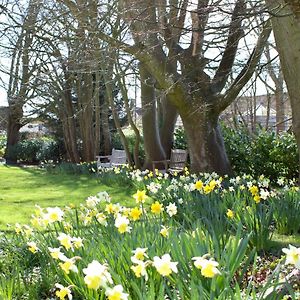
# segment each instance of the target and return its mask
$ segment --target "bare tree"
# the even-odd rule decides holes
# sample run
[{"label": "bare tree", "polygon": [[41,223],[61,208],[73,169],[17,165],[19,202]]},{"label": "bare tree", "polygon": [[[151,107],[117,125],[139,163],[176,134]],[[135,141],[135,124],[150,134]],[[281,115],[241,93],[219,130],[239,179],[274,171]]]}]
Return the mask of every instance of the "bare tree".
[{"label": "bare tree", "polygon": [[[13,28],[15,32],[15,40],[8,36],[5,36],[6,42],[10,45],[7,47],[11,47],[12,55],[9,74],[9,80],[7,92],[7,95],[9,107],[8,119],[7,138],[7,144],[5,156],[8,163],[17,161],[12,152],[13,150],[13,146],[16,145],[19,139],[19,129],[24,125],[23,114],[23,108],[26,102],[29,98],[34,97],[35,87],[36,89],[34,77],[37,74],[39,65],[38,57],[33,54],[33,46],[35,35],[37,28],[36,24],[41,6],[41,1],[37,0],[31,0],[23,13],[21,3],[17,3],[17,7],[19,8],[19,12],[13,16],[12,14],[6,16],[10,23],[10,28]],[[10,13],[7,9],[6,13]]]},{"label": "bare tree", "polygon": [[[192,11],[188,11],[188,1],[160,1],[156,4],[151,1],[137,1],[119,1],[123,9],[122,16],[129,26],[134,41],[134,45],[127,44],[119,40],[114,39],[104,33],[100,33],[102,39],[132,54],[140,61],[143,74],[141,77],[142,85],[146,85],[148,90],[147,100],[153,105],[155,93],[151,92],[150,88],[164,91],[168,99],[175,107],[181,117],[186,132],[191,161],[192,171],[216,171],[220,173],[230,172],[230,167],[225,150],[218,120],[220,114],[236,97],[242,88],[252,75],[271,31],[270,24],[266,23],[248,60],[231,85],[227,88],[227,80],[233,69],[240,39],[244,34],[242,29],[247,11],[246,1],[238,0],[224,10],[227,14],[224,23],[219,19],[213,23],[214,17],[221,13],[222,9],[216,1],[200,1]],[[217,47],[218,41],[222,51],[218,52],[216,57],[209,59],[205,55],[210,47]],[[151,144],[160,145],[156,137],[156,130],[151,131],[155,136],[151,139]],[[154,122],[152,117],[148,124],[151,129]],[[185,25],[191,19],[191,28]],[[214,41],[208,38],[214,36]],[[186,42],[188,47],[183,47]],[[187,18],[190,12],[191,18]],[[226,33],[227,38],[223,39]]]}]

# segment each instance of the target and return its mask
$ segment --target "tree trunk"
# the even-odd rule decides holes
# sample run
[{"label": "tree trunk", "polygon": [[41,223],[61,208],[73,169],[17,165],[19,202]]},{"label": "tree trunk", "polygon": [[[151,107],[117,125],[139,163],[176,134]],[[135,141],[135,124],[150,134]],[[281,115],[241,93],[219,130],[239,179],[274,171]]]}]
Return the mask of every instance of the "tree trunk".
[{"label": "tree trunk", "polygon": [[101,154],[106,155],[111,155],[112,146],[111,145],[111,137],[109,125],[109,122],[108,105],[104,95],[102,95],[101,98],[101,129],[103,146],[102,149],[103,149]]},{"label": "tree trunk", "polygon": [[162,101],[161,105],[162,109],[162,121],[160,129],[160,135],[161,143],[167,158],[170,158],[171,150],[174,140],[174,131],[176,122],[178,117],[178,113],[176,107],[172,104],[168,98],[168,94]]},{"label": "tree trunk", "polygon": [[221,175],[227,174],[231,174],[231,167],[226,152],[218,120],[219,116],[206,111],[196,110],[197,111],[192,111],[188,114],[181,114],[182,121],[185,129],[190,157],[191,165],[191,172],[216,172]]},{"label": "tree trunk", "polygon": [[144,164],[144,168],[152,169],[152,161],[156,161],[163,160],[166,158],[163,148],[161,144],[161,140],[159,134],[157,118],[156,103],[156,98],[153,78],[141,63],[139,66],[141,82],[141,93],[143,113],[142,118],[143,131],[145,154],[146,158]]},{"label": "tree trunk", "polygon": [[[292,109],[293,127],[297,142],[298,149],[300,149],[300,95],[299,91],[300,81],[300,24],[291,13],[288,7],[274,12],[280,15],[277,17],[273,17],[272,22],[277,49],[278,50],[282,67],[282,71],[286,82]],[[284,3],[279,0],[266,0],[267,4],[275,9]],[[300,151],[299,152],[299,161],[300,159]],[[300,179],[300,173],[299,175],[299,181]]]},{"label": "tree trunk", "polygon": [[17,157],[14,155],[13,150],[14,146],[18,143],[19,139],[19,129],[22,127],[21,120],[23,116],[23,102],[18,102],[14,104],[10,104],[9,109],[8,117],[7,138],[6,150],[5,155],[6,163],[9,164],[16,164],[17,162]]}]

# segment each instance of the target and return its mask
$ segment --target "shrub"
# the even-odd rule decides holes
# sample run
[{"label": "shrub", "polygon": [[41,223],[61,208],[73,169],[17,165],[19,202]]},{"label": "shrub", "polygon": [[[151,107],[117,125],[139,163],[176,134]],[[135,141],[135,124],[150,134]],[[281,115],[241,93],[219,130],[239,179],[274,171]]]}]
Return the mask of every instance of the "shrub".
[{"label": "shrub", "polygon": [[6,140],[7,140],[5,135],[0,135],[0,157],[3,157],[5,153],[6,144]]},{"label": "shrub", "polygon": [[13,157],[22,162],[31,163],[37,163],[43,161],[47,161],[51,160],[56,162],[60,160],[59,146],[58,142],[50,138],[34,138],[36,139],[31,139],[20,141],[19,143],[12,147],[11,153],[12,157]]},{"label": "shrub", "polygon": [[[119,135],[120,134],[116,133],[112,135],[112,147],[116,149],[124,149],[124,148]],[[135,141],[136,139],[134,134],[132,133],[125,136],[128,142],[129,148],[130,153],[132,158],[133,158],[134,149],[135,145]],[[144,147],[143,137],[141,137],[141,140],[139,146],[139,157],[141,164],[142,165],[144,161],[145,154]]]},{"label": "shrub", "polygon": [[[299,168],[298,153],[297,144],[294,135],[286,132],[276,135],[275,132],[260,130],[258,131],[257,135],[251,135],[246,128],[242,127],[235,129],[233,129],[222,125],[222,131],[226,150],[234,172],[237,174],[251,174],[256,177],[259,177],[262,173],[271,179],[275,179],[282,176],[291,179],[297,176]],[[184,149],[187,147],[184,129],[180,128],[175,131],[175,140],[174,144],[175,148],[180,148]]]}]

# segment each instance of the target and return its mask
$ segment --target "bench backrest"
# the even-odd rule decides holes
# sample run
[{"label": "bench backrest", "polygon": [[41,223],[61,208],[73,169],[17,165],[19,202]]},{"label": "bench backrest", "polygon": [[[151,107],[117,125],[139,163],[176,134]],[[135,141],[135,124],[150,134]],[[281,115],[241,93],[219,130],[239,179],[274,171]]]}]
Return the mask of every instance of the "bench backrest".
[{"label": "bench backrest", "polygon": [[126,164],[127,159],[125,150],[113,149],[112,148],[112,152],[111,159],[110,160],[111,164]]},{"label": "bench backrest", "polygon": [[171,150],[170,165],[169,163],[170,168],[184,169],[184,168],[186,165],[187,157],[188,153],[187,150],[177,149],[173,149]]}]

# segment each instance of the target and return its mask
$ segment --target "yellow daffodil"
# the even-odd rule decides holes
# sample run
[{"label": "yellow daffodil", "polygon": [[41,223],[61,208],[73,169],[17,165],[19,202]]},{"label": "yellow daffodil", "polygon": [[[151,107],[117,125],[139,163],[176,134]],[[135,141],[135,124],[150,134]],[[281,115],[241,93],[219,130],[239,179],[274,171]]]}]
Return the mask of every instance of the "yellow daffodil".
[{"label": "yellow daffodil", "polygon": [[249,187],[249,190],[252,195],[253,196],[257,195],[259,191],[258,187],[255,185],[253,185]]},{"label": "yellow daffodil", "polygon": [[133,221],[139,220],[141,215],[142,215],[142,210],[139,208],[137,207],[135,207],[131,209],[130,212],[130,216]]},{"label": "yellow daffodil", "polygon": [[257,204],[260,203],[261,199],[259,195],[255,195],[253,198],[254,200]]},{"label": "yellow daffodil", "polygon": [[136,201],[136,203],[144,203],[147,196],[146,195],[146,191],[144,190],[138,190],[133,196]]},{"label": "yellow daffodil", "polygon": [[35,253],[39,251],[39,249],[36,244],[35,242],[29,242],[27,244],[28,246],[28,250],[33,253]]},{"label": "yellow daffodil", "polygon": [[169,236],[169,229],[171,228],[167,227],[166,227],[162,225],[161,227],[163,228],[160,230],[160,234],[164,237],[165,237],[165,238]]},{"label": "yellow daffodil", "polygon": [[135,263],[137,261],[142,261],[146,258],[145,257],[149,258],[148,257],[146,253],[146,251],[149,249],[147,248],[136,248],[136,249],[132,251],[134,255],[131,258],[131,260]]},{"label": "yellow daffodil", "polygon": [[71,292],[70,287],[64,287],[63,285],[56,283],[55,286],[58,290],[55,293],[55,294],[60,300],[64,300],[67,296],[69,300],[72,300],[72,296]]},{"label": "yellow daffodil", "polygon": [[203,189],[204,193],[207,194],[208,194],[213,190],[209,184],[207,185],[205,185]]},{"label": "yellow daffodil", "polygon": [[77,273],[78,273],[78,269],[76,265],[75,264],[76,260],[80,258],[78,257],[76,257],[68,258],[64,256],[60,257],[60,259],[64,262],[60,262],[59,265],[62,270],[67,274],[71,273],[69,272],[71,271]]},{"label": "yellow daffodil", "polygon": [[147,264],[143,261],[135,261],[136,265],[131,266],[131,270],[134,272],[135,276],[139,278],[143,276],[144,276],[146,281],[148,280],[148,275],[146,271],[146,268]]},{"label": "yellow daffodil", "polygon": [[226,214],[229,219],[233,219],[235,215],[235,214],[231,209],[227,209],[227,213]]},{"label": "yellow daffodil", "polygon": [[154,214],[160,214],[163,210],[163,205],[161,204],[157,201],[155,202],[151,205],[151,212]]},{"label": "yellow daffodil", "polygon": [[202,190],[202,189],[204,185],[202,181],[200,180],[196,181],[196,183],[194,184],[194,188],[199,191]]},{"label": "yellow daffodil", "polygon": [[217,275],[221,274],[217,267],[219,265],[218,262],[214,261],[213,259],[209,259],[209,260],[205,258],[207,255],[205,255],[201,257],[193,257],[195,267],[201,270],[201,274],[205,277],[210,278],[212,278]]}]

